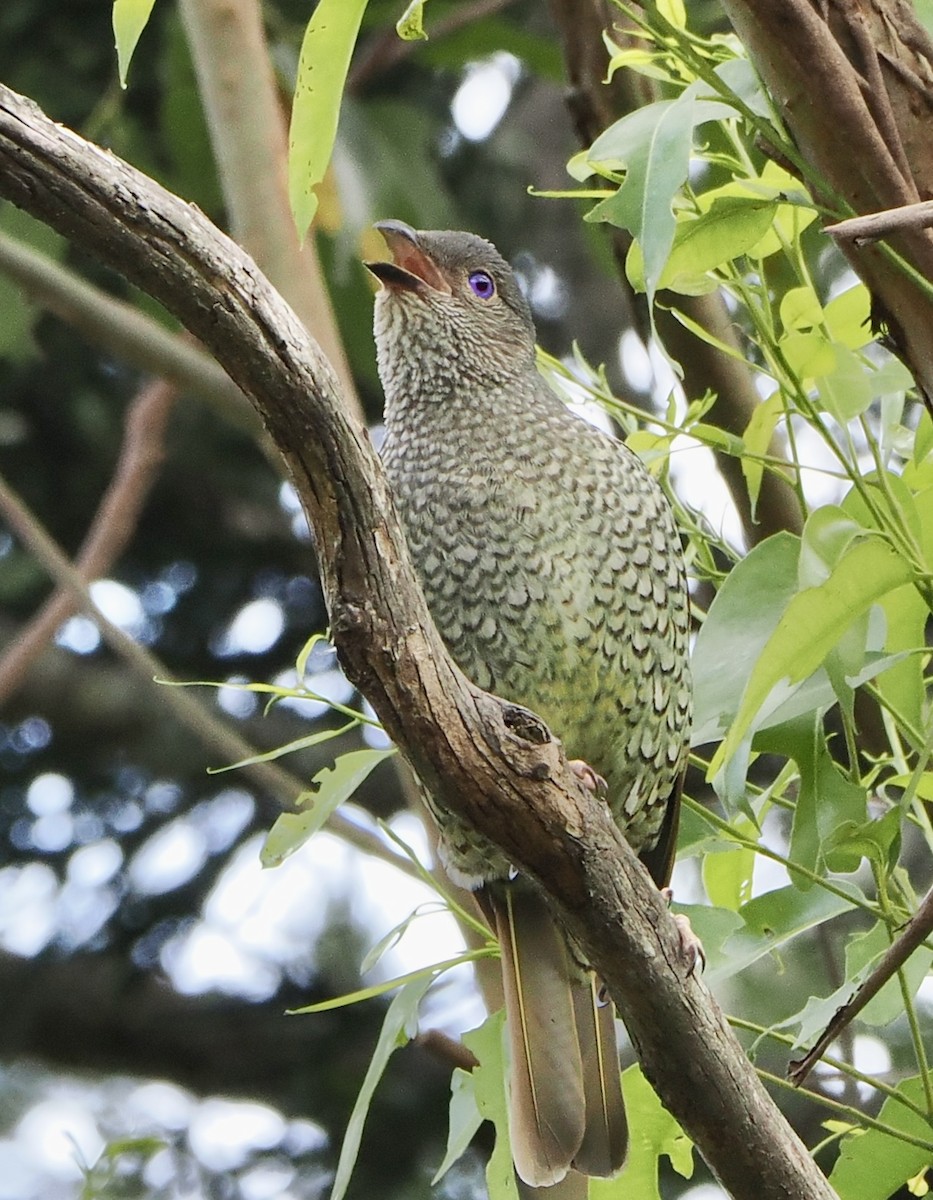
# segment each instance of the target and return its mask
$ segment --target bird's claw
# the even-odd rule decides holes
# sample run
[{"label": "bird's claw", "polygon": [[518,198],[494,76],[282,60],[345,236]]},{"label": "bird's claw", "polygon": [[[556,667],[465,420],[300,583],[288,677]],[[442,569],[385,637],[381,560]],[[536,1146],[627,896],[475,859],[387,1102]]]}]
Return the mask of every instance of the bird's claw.
[{"label": "bird's claw", "polygon": [[[686,973],[687,979],[698,971],[702,973],[706,966],[706,956],[701,940],[693,930],[689,918],[684,914],[673,914],[673,920],[678,931],[682,959],[687,969]],[[661,895],[669,905],[673,898],[673,891],[668,885],[660,889]]]},{"label": "bird's claw", "polygon": [[595,795],[604,796],[608,791],[608,785],[606,780],[596,772],[591,766],[581,759],[569,760],[567,764],[574,775],[587,791]]},{"label": "bird's claw", "polygon": [[701,940],[693,930],[688,917],[684,914],[674,914],[673,919],[678,931],[682,956],[687,969],[686,974],[688,978],[698,972],[702,973],[706,966],[706,956]]}]

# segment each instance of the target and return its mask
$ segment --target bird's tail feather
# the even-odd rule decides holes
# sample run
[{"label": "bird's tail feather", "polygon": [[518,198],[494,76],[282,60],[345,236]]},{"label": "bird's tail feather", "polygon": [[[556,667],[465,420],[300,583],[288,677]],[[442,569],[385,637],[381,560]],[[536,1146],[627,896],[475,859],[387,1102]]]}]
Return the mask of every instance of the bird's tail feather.
[{"label": "bird's tail feather", "polygon": [[534,1187],[549,1187],[563,1179],[572,1166],[588,1174],[611,1175],[624,1160],[627,1134],[619,1077],[612,1006],[600,1004],[590,978],[572,961],[566,941],[543,900],[520,881],[488,889],[501,949],[503,980],[511,1051],[510,1124],[513,1158],[520,1178]]},{"label": "bird's tail feather", "polygon": [[623,1166],[628,1146],[628,1128],[621,1086],[615,1026],[615,1011],[611,1000],[601,998],[596,977],[589,973],[587,979],[576,986],[573,993],[577,1030],[583,1066],[586,1119],[584,1138],[573,1160],[574,1168],[586,1175],[603,1177],[612,1175]]},{"label": "bird's tail feather", "polygon": [[500,948],[511,1056],[510,1097],[510,1131],[513,1157],[518,1175],[528,1184],[545,1188],[563,1179],[583,1139],[585,1114],[582,1065],[576,1035],[569,960],[566,945],[543,901],[524,885],[496,887],[491,896]]}]

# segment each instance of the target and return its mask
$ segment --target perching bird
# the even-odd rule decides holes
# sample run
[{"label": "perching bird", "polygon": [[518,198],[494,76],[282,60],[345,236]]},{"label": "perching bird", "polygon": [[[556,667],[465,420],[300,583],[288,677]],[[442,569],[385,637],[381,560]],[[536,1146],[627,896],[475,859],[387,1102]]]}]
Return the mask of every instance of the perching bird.
[{"label": "perching bird", "polygon": [[[382,284],[374,304],[378,366],[386,397],[383,458],[431,614],[454,659],[475,684],[540,715],[573,758],[604,780],[613,818],[661,887],[670,877],[691,710],[688,658],[688,602],[680,541],[666,497],[638,458],[623,445],[572,414],[536,369],[533,319],[512,270],[490,243],[469,233],[413,230],[397,220],[378,223],[395,261],[366,264]],[[600,999],[599,985],[558,926],[538,889],[517,875],[502,852],[463,823],[437,794],[427,798],[439,826],[441,851],[452,878],[479,892],[500,940],[511,1053],[510,1134],[517,1175],[531,1186],[550,1187],[572,1168],[587,1175],[611,1175],[624,1162],[627,1140],[612,1005]]]}]

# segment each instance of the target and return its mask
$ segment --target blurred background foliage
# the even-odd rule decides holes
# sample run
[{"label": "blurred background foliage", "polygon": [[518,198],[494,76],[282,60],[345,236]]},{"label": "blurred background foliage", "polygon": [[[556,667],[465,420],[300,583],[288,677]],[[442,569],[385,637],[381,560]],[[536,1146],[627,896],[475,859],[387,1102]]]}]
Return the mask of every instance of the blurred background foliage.
[{"label": "blurred background foliage", "polygon": [[[37,558],[0,524],[0,1197],[132,1196],[302,1200],[327,1194],[344,1128],[386,1008],[382,999],[312,1017],[283,1017],[283,1011],[361,987],[366,950],[429,894],[400,869],[367,853],[382,819],[421,853],[429,849],[392,765],[381,766],[358,793],[341,836],[325,832],[275,872],[259,868],[261,838],[282,808],[337,752],[382,743],[365,726],[289,757],[286,775],[205,773],[243,756],[178,717],[154,673],[192,681],[294,683],[296,656],[327,623],[305,520],[233,392],[214,375],[199,389],[175,360],[187,344],[160,355],[157,333],[176,331],[159,307],[38,224],[6,205],[0,211],[0,473],[69,556],[77,555],[128,445],[145,451],[139,514],[91,587],[103,614],[159,659],[156,670],[133,668],[87,615],[56,620],[53,637],[18,672],[9,658],[52,586]],[[684,417],[666,404],[675,382],[660,354],[646,351],[647,310],[619,273],[629,247],[618,231],[579,220],[593,202],[530,195],[573,188],[566,163],[615,119],[653,98],[621,71],[602,87],[609,56],[597,24],[530,0],[430,0],[426,42],[400,42],[394,31],[401,0],[370,0],[349,75],[333,164],[323,186],[313,242],[356,394],[376,437],[381,407],[371,334],[371,287],[360,261],[379,250],[371,222],[391,215],[418,227],[470,228],[492,239],[517,268],[534,308],[540,342],[581,398],[608,387],[628,408]],[[76,0],[50,14],[39,0],[9,0],[0,14],[0,77],[60,121],[130,161],[237,233],[231,186],[215,163],[217,109],[204,99],[207,65],[193,30],[197,4],[157,3],[120,89],[108,5]],[[685,524],[694,531],[697,612],[704,613],[721,579],[765,533],[801,534],[802,511],[791,488],[767,474],[754,524],[743,479],[709,452],[731,433],[729,416],[698,403],[692,449],[679,445],[673,469]],[[444,1147],[451,1047],[440,1038],[414,1043],[394,1057],[373,1103],[350,1196],[425,1197]],[[865,915],[847,907],[830,935],[814,907],[786,916],[780,957],[763,953],[769,911],[743,974],[723,968],[716,994],[762,1028],[787,1020],[843,981],[842,933],[866,928]],[[789,882],[783,866],[755,855],[752,814],[726,796],[726,815],[749,836],[745,849],[686,813],[685,851],[708,853],[712,867],[688,856],[676,879],[678,898],[719,904],[703,933],[719,949],[736,927],[714,921]],[[232,686],[198,694],[212,715],[263,751],[340,721],[324,703],[304,698],[263,709],[261,698]],[[794,788],[787,737],[761,741],[752,776],[765,845],[787,852]],[[44,299],[10,267],[9,246],[40,252],[60,268],[63,294],[77,278],[125,306],[88,333],[89,302]],[[288,106],[309,6],[296,0],[265,0],[261,19],[283,111]],[[782,1103],[810,1146],[822,1138],[820,1097],[877,1109],[879,1094],[849,1074],[827,1071],[809,1096],[782,1093]],[[366,983],[448,956],[461,935],[444,913],[423,917]],[[911,1074],[914,1046],[904,1017],[879,1037],[851,1034],[842,1051],[865,1071]],[[456,1037],[483,1017],[466,967],[431,994],[422,1025]],[[794,242],[821,297],[840,292],[855,281],[815,226]],[[305,679],[326,699],[359,704],[329,650],[315,646]],[[483,1135],[434,1193],[449,1198],[482,1195]],[[704,374],[702,342],[671,347],[684,362],[689,401],[723,386]],[[706,126],[705,187],[732,178],[731,147]],[[775,305],[800,282],[795,263],[773,257],[766,282]],[[665,1169],[664,1189],[698,1199],[721,1194],[699,1169],[691,1182]],[[691,29],[706,36],[727,28],[717,4],[690,4]],[[807,503],[838,502],[843,485],[816,470]],[[782,1075],[788,1047],[763,1041],[757,1061]],[[825,743],[850,775],[841,725],[829,722]],[[296,288],[318,265],[295,255],[283,275]],[[154,362],[171,364],[182,384],[154,385]],[[704,805],[713,799],[698,770],[687,790]],[[259,73],[258,59],[219,64],[235,74]],[[917,413],[909,408],[887,425],[913,433]],[[868,427],[852,456],[869,458],[876,426]],[[148,319],[135,341],[123,321],[128,312]],[[774,366],[749,344],[744,347],[756,370]],[[771,543],[763,576],[785,561]],[[706,654],[728,655],[728,628]],[[810,772],[835,767],[815,750]],[[579,72],[597,63],[588,91]],[[638,448],[669,451],[665,438]]]}]

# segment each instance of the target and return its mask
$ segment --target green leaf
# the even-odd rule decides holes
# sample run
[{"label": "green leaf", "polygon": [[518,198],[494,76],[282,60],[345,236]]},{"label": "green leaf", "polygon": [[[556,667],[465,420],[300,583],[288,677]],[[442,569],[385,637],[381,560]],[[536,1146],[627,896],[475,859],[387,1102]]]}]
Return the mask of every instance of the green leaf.
[{"label": "green leaf", "polygon": [[746,357],[734,347],[717,338],[686,314],[677,308],[670,308],[671,314],[681,325],[692,333],[700,340],[716,349],[719,353],[740,363],[745,367],[747,363]]},{"label": "green leaf", "polygon": [[820,376],[828,375],[835,367],[837,361],[836,350],[822,334],[795,331],[784,335],[779,341],[779,347],[785,358],[789,369],[800,381],[808,381]]},{"label": "green leaf", "polygon": [[710,766],[710,777],[716,775],[737,751],[756,722],[760,722],[766,701],[770,712],[789,695],[793,687],[814,673],[854,620],[880,598],[914,578],[910,563],[881,538],[869,535],[852,547],[839,562],[826,582],[798,593],[790,602],[754,667],[735,719],[724,742],[719,747]]},{"label": "green leaf", "polygon": [[784,412],[783,393],[778,389],[767,399],[757,405],[742,437],[747,451],[741,461],[742,471],[747,485],[753,519],[756,513],[759,495],[764,472],[764,464],[757,460],[757,456],[763,456],[769,453],[776,426]]},{"label": "green leaf", "polygon": [[[845,847],[838,840],[838,827],[844,824],[853,825],[865,821],[867,810],[867,792],[841,774],[827,747],[821,716],[817,713],[806,715],[760,734],[755,744],[764,751],[785,755],[796,763],[801,778],[794,813],[789,856],[794,862],[816,873],[827,870],[854,871],[860,863],[862,855],[852,846]],[[795,886],[804,891],[811,886],[811,881],[797,874],[792,877]]]},{"label": "green leaf", "polygon": [[[752,874],[756,856],[753,848],[737,845],[730,850],[706,853],[702,862],[702,879],[709,901],[716,907],[736,911],[750,898]],[[752,825],[747,820],[740,822],[746,835],[752,836]]]},{"label": "green leaf", "polygon": [[773,161],[768,161],[758,181],[749,181],[748,187],[759,189],[782,200],[778,207],[772,228],[753,250],[758,257],[766,258],[798,243],[802,233],[817,217],[817,211],[799,180]]},{"label": "green leaf", "polygon": [[834,365],[830,371],[816,378],[817,395],[822,408],[843,425],[868,410],[875,397],[874,378],[875,372],[857,353],[842,345],[836,345],[832,347],[834,354]]},{"label": "green leaf", "polygon": [[423,28],[423,11],[426,0],[411,0],[403,14],[396,23],[396,32],[401,39],[408,41],[427,40],[427,36]]},{"label": "green leaf", "polygon": [[[695,689],[694,746],[715,741],[726,731],[739,711],[741,699],[763,650],[797,590],[800,538],[782,532],[757,545],[731,572],[716,595],[697,638],[692,661]],[[776,724],[832,701],[832,691],[825,677],[801,689],[791,705],[772,714],[770,722]]]},{"label": "green leaf", "polygon": [[684,0],[657,0],[657,7],[659,14],[669,22],[676,30],[686,30],[686,8]]},{"label": "green leaf", "polygon": [[483,1121],[476,1099],[473,1073],[457,1067],[452,1074],[448,1135],[445,1156],[431,1181],[432,1186],[436,1185],[454,1163],[462,1157]]},{"label": "green leaf", "polygon": [[924,410],[921,414],[917,426],[914,443],[913,460],[916,465],[922,463],[933,450],[933,419],[928,411]]},{"label": "green leaf", "polygon": [[830,335],[834,341],[854,350],[860,349],[873,340],[870,324],[870,295],[864,284],[860,282],[827,302],[823,316]]},{"label": "green leaf", "polygon": [[[905,655],[878,676],[876,686],[884,700],[916,729],[923,727],[926,692],[923,655],[915,653]],[[905,586],[886,595],[879,602],[885,614],[887,629],[885,648],[892,655],[924,647],[924,633],[929,615],[927,605],[913,586]]]},{"label": "green leaf", "polygon": [[375,1090],[394,1051],[408,1043],[417,1031],[417,1017],[419,1005],[433,978],[429,976],[405,985],[389,1005],[378,1041],[351,1114],[342,1144],[330,1200],[342,1200],[349,1184],[358,1154],[364,1126]]},{"label": "green leaf", "polygon": [[470,950],[446,960],[430,964],[389,980],[383,981],[358,990],[315,1003],[288,1010],[289,1015],[299,1015],[314,1014],[352,1006],[376,998],[396,989],[426,979],[430,982],[449,969],[487,957],[493,957],[499,952],[491,945],[474,950]]},{"label": "green leaf", "polygon": [[118,59],[119,80],[122,88],[126,88],[129,65],[139,39],[148,22],[155,0],[114,0],[112,11],[112,22]]},{"label": "green leaf", "polygon": [[487,1163],[486,1176],[489,1200],[520,1200],[512,1160],[508,1121],[508,1100],[506,1084],[507,1060],[504,1037],[504,1012],[500,1011],[490,1016],[479,1028],[464,1034],[462,1041],[478,1060],[478,1065],[472,1072],[475,1101],[482,1118],[491,1121],[495,1128],[495,1145]]},{"label": "green leaf", "polygon": [[722,947],[722,961],[704,974],[709,986],[715,987],[727,978],[745,969],[759,959],[778,950],[781,946],[802,933],[850,910],[855,901],[865,902],[863,894],[854,884],[843,882],[836,885],[853,898],[851,902],[832,892],[816,887],[806,893],[793,886],[776,889],[757,897],[742,906],[739,913],[744,926],[727,939]]},{"label": "green leaf", "polygon": [[770,99],[763,87],[759,75],[746,57],[734,57],[719,64],[715,69],[715,73],[737,99],[744,103],[749,110],[767,120],[772,120],[774,113]]},{"label": "green leaf", "polygon": [[[854,1132],[842,1140],[839,1156],[829,1177],[829,1182],[842,1200],[887,1200],[906,1182],[933,1164],[933,1139],[929,1125],[922,1115],[908,1108],[894,1097],[888,1097],[881,1108],[878,1119],[889,1127],[927,1143],[928,1150],[905,1142],[892,1135],[872,1129]],[[900,1081],[895,1091],[906,1097],[916,1106],[925,1109],[926,1101],[923,1081],[918,1077]]]},{"label": "green leaf", "polygon": [[693,1172],[693,1143],[662,1104],[642,1073],[637,1063],[622,1074],[624,1099],[631,1130],[629,1153],[622,1171],[612,1179],[591,1179],[589,1187],[589,1200],[660,1200],[659,1179],[660,1157],[666,1155],[674,1169],[684,1178],[691,1179]]},{"label": "green leaf", "polygon": [[606,221],[626,229],[637,239],[643,256],[645,288],[650,303],[673,244],[675,229],[672,201],[687,177],[695,127],[707,121],[736,116],[735,110],[722,102],[696,99],[696,88],[691,87],[675,100],[658,101],[635,111],[614,124],[599,137],[590,149],[588,160],[592,165],[609,169],[626,168],[625,180],[615,195],[597,205],[586,217],[591,221]]},{"label": "green leaf", "polygon": [[776,206],[771,224],[757,243],[747,249],[747,253],[759,258],[765,258],[794,244],[800,234],[817,216],[816,210],[801,189],[799,182],[774,163],[768,163],[758,178],[733,178],[730,182],[704,192],[696,198],[701,211],[705,211],[724,198],[740,198],[774,202]]},{"label": "green leaf", "polygon": [[718,427],[701,422],[696,422],[689,430],[690,435],[696,438],[705,445],[725,453],[738,457],[742,455],[746,448],[742,438]]},{"label": "green leaf", "polygon": [[306,29],[300,53],[289,135],[288,181],[290,202],[299,237],[303,239],[314,217],[318,201],[313,189],[322,181],[330,160],[336,135],[343,91],[350,60],[367,0],[320,0]]},{"label": "green leaf", "polygon": [[657,285],[678,292],[686,291],[686,285],[749,251],[771,226],[777,206],[774,201],[755,197],[723,197],[712,205],[706,213],[678,222],[673,248]]},{"label": "green leaf", "polygon": [[853,544],[864,535],[864,527],[839,506],[827,504],[813,512],[807,522],[802,536],[800,557],[798,564],[798,582],[801,589],[820,585],[830,577],[833,569]]},{"label": "green leaf", "polygon": [[277,867],[316,833],[339,806],[350,797],[376,766],[396,752],[391,748],[382,750],[370,749],[352,751],[337,758],[333,768],[323,768],[314,778],[311,785],[318,790],[303,793],[299,800],[300,804],[310,806],[300,813],[284,813],[278,817],[266,838],[260,857],[263,867]]},{"label": "green leaf", "polygon": [[863,858],[867,858],[881,874],[890,876],[897,864],[901,847],[901,811],[894,807],[880,817],[875,819],[851,819],[842,821],[825,839],[827,864],[832,871],[855,871]]},{"label": "green leaf", "polygon": [[340,736],[355,728],[358,723],[355,719],[343,726],[320,730],[262,753],[255,754],[223,767],[208,768],[208,774],[219,774],[264,762],[273,761],[285,755],[303,750]]},{"label": "green leaf", "polygon": [[823,319],[823,308],[813,288],[809,285],[790,289],[786,292],[780,303],[780,316],[785,332],[808,330],[820,325]]},{"label": "green leaf", "polygon": [[[885,650],[892,655],[924,647],[924,633],[929,613],[926,603],[914,587],[910,585],[889,592],[878,601],[886,621]],[[931,565],[931,555],[925,546],[933,526],[933,495],[913,497],[903,478],[886,471],[883,489],[877,475],[866,476],[865,483],[875,491],[875,499],[885,511],[892,512],[888,496],[893,498],[893,517],[923,547],[928,570]],[[877,686],[884,699],[916,729],[922,728],[926,689],[923,674],[923,657],[917,653],[899,660],[877,678]],[[869,508],[860,491],[853,487],[842,502],[842,509],[866,528],[878,528],[879,522],[875,511]]]}]

